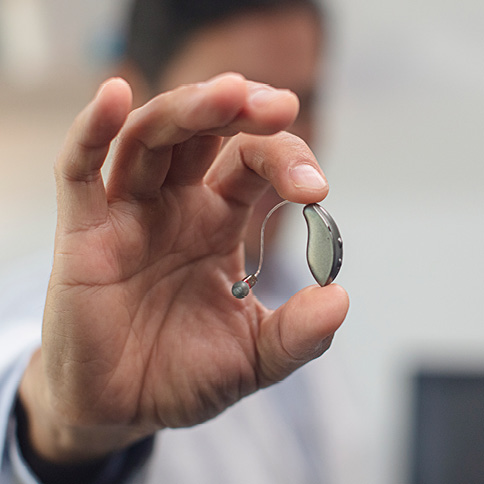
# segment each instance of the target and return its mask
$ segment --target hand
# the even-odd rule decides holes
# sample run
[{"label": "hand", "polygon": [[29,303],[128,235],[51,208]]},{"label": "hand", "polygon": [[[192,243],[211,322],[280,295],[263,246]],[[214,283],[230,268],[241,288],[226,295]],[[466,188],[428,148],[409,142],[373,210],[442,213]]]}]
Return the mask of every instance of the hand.
[{"label": "hand", "polygon": [[[189,426],[205,421],[252,392],[280,380],[328,348],[333,334],[345,317],[348,304],[346,293],[338,285],[305,288],[276,311],[269,311],[252,295],[241,301],[231,295],[231,284],[244,276],[243,237],[252,206],[271,183],[281,197],[299,203],[318,202],[327,195],[327,183],[310,149],[298,138],[283,132],[297,116],[298,100],[292,93],[248,81],[236,74],[226,74],[201,84],[184,86],[158,96],[132,113],[130,87],[120,79],[109,80],[72,126],[56,166],[58,214],[54,262],[44,317],[42,350],[32,359],[19,391],[29,418],[31,443],[43,457],[57,462],[80,461],[101,456],[165,427]],[[100,172],[112,143],[112,168],[106,188]],[[233,138],[221,149],[223,136]]]}]

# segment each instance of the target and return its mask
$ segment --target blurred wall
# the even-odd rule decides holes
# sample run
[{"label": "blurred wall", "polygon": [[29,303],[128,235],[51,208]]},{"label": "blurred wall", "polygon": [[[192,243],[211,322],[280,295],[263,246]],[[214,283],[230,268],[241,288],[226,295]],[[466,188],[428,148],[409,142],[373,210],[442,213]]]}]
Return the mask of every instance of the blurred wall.
[{"label": "blurred wall", "polygon": [[[484,3],[477,0],[441,2],[425,0],[419,2],[370,0],[365,2],[340,0],[332,3],[335,25],[335,39],[332,57],[333,66],[322,125],[324,136],[321,159],[330,183],[330,194],[325,204],[339,224],[344,240],[344,264],[337,281],[349,291],[352,305],[347,320],[339,332],[327,357],[342,362],[372,429],[367,441],[373,452],[374,478],[370,484],[402,484],[407,482],[412,418],[411,377],[420,367],[484,373],[484,254],[484,55]],[[296,271],[305,265],[303,248],[306,236],[306,229],[298,211],[293,220],[300,230],[288,230],[286,248]]]},{"label": "blurred wall", "polygon": [[[342,229],[346,256],[338,281],[348,289],[353,304],[347,321],[340,331],[328,356],[343,361],[346,373],[374,431],[367,438],[373,451],[374,478],[370,484],[405,483],[411,373],[421,365],[456,367],[484,371],[484,255],[483,191],[484,173],[484,4],[481,0],[421,1],[341,0],[333,2],[334,34],[330,80],[321,121],[324,139],[320,154],[332,188],[326,204]],[[95,91],[97,82],[110,73],[110,60],[115,57],[124,2],[116,0],[74,2],[22,0],[4,0],[0,4],[0,264],[51,245],[55,223],[55,198],[51,167],[71,119]],[[291,230],[287,230],[283,245],[295,270],[305,269],[304,252],[306,229],[298,211],[293,211]],[[12,20],[25,28],[12,28]]]},{"label": "blurred wall", "polygon": [[78,1],[48,0],[1,0],[0,5],[0,190],[0,264],[39,249],[51,246],[55,224],[55,196],[53,174],[53,164],[66,132],[74,117],[95,92],[98,83],[110,74],[120,49],[122,19],[125,13],[125,0]]},{"label": "blurred wall", "polygon": [[335,341],[334,349],[346,357],[349,372],[368,411],[373,426],[376,447],[374,483],[401,483],[405,480],[410,408],[410,374],[420,366],[456,368],[484,372],[484,254],[484,55],[484,3],[478,0],[446,1],[371,0],[363,2],[340,0],[334,3],[337,25],[334,59],[335,66],[328,113],[328,148],[325,155],[331,191],[327,204],[340,224],[345,244],[345,260],[339,282],[348,289],[352,302],[349,318]]}]

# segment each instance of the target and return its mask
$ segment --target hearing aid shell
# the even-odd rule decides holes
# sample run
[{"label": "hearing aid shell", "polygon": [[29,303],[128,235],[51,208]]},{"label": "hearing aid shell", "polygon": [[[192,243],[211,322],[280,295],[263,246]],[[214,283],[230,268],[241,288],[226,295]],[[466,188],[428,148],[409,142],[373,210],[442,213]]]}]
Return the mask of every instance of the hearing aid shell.
[{"label": "hearing aid shell", "polygon": [[307,256],[307,260],[309,268],[313,276],[320,286],[325,286],[333,282],[340,270],[342,264],[343,250],[343,242],[338,228],[334,220],[328,212],[319,205],[315,203],[306,205],[303,210],[308,229]]}]

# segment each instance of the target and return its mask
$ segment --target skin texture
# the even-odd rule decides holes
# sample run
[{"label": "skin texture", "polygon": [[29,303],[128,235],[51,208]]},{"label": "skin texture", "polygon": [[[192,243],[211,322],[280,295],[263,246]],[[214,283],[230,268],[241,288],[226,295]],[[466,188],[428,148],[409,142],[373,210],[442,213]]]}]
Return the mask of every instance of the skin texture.
[{"label": "skin texture", "polygon": [[[327,182],[310,148],[299,138],[286,132],[297,117],[299,102],[292,92],[249,81],[237,74],[225,74],[203,83],[187,84],[164,93],[132,111],[132,91],[126,81],[112,78],[101,87],[93,101],[79,115],[70,130],[55,167],[58,196],[58,221],[53,268],[44,316],[42,349],[35,354],[20,385],[20,398],[28,416],[30,444],[42,458],[55,463],[78,463],[101,457],[166,427],[190,426],[210,419],[248,394],[280,380],[327,349],[349,306],[346,292],[337,285],[307,287],[274,312],[267,309],[251,294],[241,302],[231,295],[231,284],[244,276],[244,238],[255,203],[272,184],[278,196],[297,203],[320,202],[328,192]],[[112,167],[106,183],[100,173],[111,145]],[[231,138],[221,149],[225,136]]]}]

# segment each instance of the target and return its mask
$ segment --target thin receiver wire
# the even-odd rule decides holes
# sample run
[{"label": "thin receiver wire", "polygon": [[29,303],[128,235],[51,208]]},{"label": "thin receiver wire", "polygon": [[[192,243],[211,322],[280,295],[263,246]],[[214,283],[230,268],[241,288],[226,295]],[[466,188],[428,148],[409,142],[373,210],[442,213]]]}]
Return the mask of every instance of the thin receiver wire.
[{"label": "thin receiver wire", "polygon": [[262,224],[261,230],[260,241],[260,251],[259,262],[257,270],[254,274],[255,277],[258,277],[261,271],[264,257],[264,240],[266,224],[273,213],[281,207],[290,202],[287,200],[283,200],[271,209],[266,216]]}]

